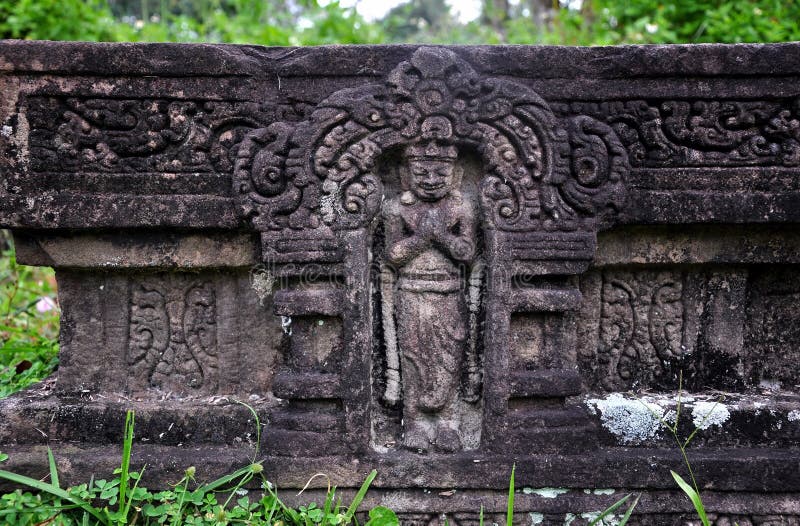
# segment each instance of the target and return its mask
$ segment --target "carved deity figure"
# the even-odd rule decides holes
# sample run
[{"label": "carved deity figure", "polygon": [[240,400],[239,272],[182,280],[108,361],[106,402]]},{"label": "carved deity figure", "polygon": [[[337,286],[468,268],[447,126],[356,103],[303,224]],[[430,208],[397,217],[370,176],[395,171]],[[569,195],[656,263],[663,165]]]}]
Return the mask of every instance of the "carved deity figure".
[{"label": "carved deity figure", "polygon": [[390,403],[398,402],[402,385],[404,447],[414,450],[456,451],[462,448],[458,417],[458,405],[461,381],[466,361],[469,378],[474,382],[478,371],[474,349],[477,298],[470,294],[470,274],[475,266],[478,230],[478,212],[476,204],[461,192],[461,169],[456,165],[457,151],[454,146],[434,139],[409,146],[405,152],[406,163],[402,170],[403,193],[385,202],[382,210],[385,235],[385,252],[381,278],[384,332],[387,352],[387,382],[385,399]]}]

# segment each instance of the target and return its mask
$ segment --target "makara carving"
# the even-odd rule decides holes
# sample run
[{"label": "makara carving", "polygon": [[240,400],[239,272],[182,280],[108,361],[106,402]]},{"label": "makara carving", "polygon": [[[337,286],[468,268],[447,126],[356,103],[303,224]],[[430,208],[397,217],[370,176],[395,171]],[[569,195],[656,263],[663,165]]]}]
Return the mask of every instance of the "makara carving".
[{"label": "makara carving", "polygon": [[180,393],[192,392],[215,393],[218,382],[218,358],[216,328],[216,295],[210,282],[195,282],[175,276],[160,279],[156,278],[133,284],[131,292],[128,361],[132,369],[130,390],[138,390],[155,387],[165,391]]}]

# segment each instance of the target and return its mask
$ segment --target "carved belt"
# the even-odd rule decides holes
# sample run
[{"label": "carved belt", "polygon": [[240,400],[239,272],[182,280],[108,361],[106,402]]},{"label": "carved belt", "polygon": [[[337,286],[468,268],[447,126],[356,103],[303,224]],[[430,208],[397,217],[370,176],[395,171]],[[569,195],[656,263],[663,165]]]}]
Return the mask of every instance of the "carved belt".
[{"label": "carved belt", "polygon": [[398,282],[398,288],[401,290],[416,292],[433,292],[446,293],[460,291],[463,287],[463,283],[461,279],[444,278],[440,275],[437,279],[423,279],[406,276],[401,276]]}]

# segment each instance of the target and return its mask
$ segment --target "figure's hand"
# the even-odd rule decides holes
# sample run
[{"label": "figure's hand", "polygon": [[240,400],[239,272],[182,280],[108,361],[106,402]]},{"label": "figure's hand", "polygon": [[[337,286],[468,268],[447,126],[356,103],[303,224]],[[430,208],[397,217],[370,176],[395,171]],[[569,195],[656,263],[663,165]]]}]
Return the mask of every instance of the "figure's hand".
[{"label": "figure's hand", "polygon": [[421,221],[418,229],[419,233],[423,238],[431,240],[436,238],[445,233],[445,230],[439,209],[435,208],[427,211]]}]

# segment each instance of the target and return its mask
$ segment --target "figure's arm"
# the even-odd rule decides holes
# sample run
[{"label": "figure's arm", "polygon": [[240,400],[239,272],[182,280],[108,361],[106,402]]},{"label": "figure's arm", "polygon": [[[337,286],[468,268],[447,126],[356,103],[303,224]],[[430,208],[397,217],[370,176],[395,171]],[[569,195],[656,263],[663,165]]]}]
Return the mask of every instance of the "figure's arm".
[{"label": "figure's arm", "polygon": [[403,266],[420,254],[429,247],[431,243],[429,239],[422,235],[414,233],[410,236],[404,235],[403,222],[402,218],[396,211],[389,209],[384,218],[386,247],[386,258],[389,263],[399,267]]}]

